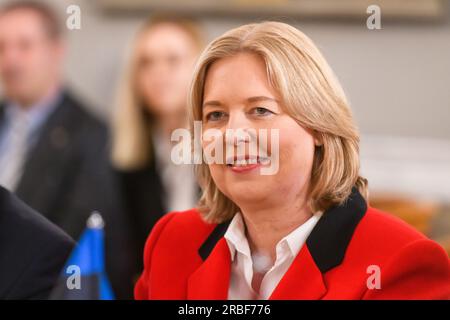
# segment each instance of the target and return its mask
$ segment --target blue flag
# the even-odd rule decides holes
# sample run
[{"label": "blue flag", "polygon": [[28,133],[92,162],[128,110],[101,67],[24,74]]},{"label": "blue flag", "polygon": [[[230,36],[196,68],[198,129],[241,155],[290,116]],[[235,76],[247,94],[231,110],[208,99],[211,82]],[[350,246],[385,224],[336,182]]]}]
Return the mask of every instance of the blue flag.
[{"label": "blue flag", "polygon": [[81,236],[77,245],[71,254],[62,272],[61,277],[57,285],[51,294],[50,299],[73,300],[110,300],[114,299],[114,295],[105,271],[104,246],[104,221],[99,213],[94,212],[88,220],[86,229]]}]

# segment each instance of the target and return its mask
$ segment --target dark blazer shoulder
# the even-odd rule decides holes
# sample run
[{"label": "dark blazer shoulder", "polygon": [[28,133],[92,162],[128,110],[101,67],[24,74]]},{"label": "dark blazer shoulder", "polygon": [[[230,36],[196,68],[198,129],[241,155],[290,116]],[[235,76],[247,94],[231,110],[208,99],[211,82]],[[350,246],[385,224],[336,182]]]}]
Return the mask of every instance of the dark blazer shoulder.
[{"label": "dark blazer shoulder", "polygon": [[0,297],[8,299],[46,298],[60,272],[70,252],[74,245],[74,241],[60,229],[25,204],[5,189],[0,186]]},{"label": "dark blazer shoulder", "polygon": [[96,115],[89,111],[83,102],[77,98],[69,91],[65,90],[62,94],[62,100],[59,107],[60,110],[56,110],[55,115],[59,111],[61,115],[60,117],[56,116],[55,118],[60,118],[55,122],[61,122],[64,124],[70,124],[77,127],[79,129],[89,130],[92,135],[92,132],[96,132],[106,138],[107,132],[107,127],[105,123]]}]

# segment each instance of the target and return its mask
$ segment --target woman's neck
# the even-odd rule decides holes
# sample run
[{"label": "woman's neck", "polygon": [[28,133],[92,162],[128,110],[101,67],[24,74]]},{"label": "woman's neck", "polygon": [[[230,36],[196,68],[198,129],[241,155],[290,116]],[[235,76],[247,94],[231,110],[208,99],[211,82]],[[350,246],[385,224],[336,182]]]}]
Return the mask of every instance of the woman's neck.
[{"label": "woman's neck", "polygon": [[281,204],[256,208],[241,208],[246,227],[246,233],[252,255],[261,255],[269,257],[272,264],[276,261],[276,246],[279,241],[308,220],[312,215],[306,200],[302,197],[293,203],[288,201]]}]

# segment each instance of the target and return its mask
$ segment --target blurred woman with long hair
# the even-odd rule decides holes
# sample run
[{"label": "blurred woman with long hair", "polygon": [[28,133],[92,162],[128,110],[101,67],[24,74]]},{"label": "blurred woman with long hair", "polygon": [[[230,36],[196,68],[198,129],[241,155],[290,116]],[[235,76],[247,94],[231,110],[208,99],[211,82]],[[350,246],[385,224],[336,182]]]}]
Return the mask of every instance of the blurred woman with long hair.
[{"label": "blurred woman with long hair", "polygon": [[167,211],[188,209],[195,204],[198,190],[191,167],[186,165],[176,165],[170,161],[171,134],[174,129],[187,127],[187,112],[186,101],[189,82],[197,56],[202,48],[202,39],[200,31],[192,21],[180,18],[156,17],[145,23],[138,33],[133,44],[131,54],[118,96],[113,125],[113,143],[112,162],[118,173],[127,210],[133,219],[135,227],[135,236],[139,252],[142,252],[146,237],[156,221]]}]

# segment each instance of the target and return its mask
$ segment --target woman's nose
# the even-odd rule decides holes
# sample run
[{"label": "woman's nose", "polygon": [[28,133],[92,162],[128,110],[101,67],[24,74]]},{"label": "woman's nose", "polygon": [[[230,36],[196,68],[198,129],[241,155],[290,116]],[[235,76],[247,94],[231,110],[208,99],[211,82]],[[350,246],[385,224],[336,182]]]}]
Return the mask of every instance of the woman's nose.
[{"label": "woman's nose", "polygon": [[244,113],[237,113],[233,114],[230,114],[229,120],[225,129],[225,140],[228,145],[236,145],[242,143],[246,143],[250,142],[251,138],[250,132],[252,127],[248,119],[246,118]]},{"label": "woman's nose", "polygon": [[227,122],[225,130],[226,129],[235,130],[242,129],[246,129],[251,126],[250,122],[247,118],[245,112],[238,110],[234,111],[229,112],[228,122]]}]

